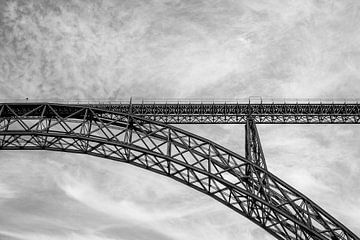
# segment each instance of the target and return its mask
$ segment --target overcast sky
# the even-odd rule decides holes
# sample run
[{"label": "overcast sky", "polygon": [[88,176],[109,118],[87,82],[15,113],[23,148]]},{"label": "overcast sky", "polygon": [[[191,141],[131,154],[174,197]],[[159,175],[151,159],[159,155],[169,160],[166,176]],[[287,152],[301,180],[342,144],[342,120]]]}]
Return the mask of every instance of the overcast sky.
[{"label": "overcast sky", "polygon": [[[160,0],[56,1],[40,0],[12,1],[0,0],[0,99],[30,98],[61,99],[116,99],[134,97],[177,98],[242,98],[250,96],[262,96],[304,98],[353,98],[360,97],[360,0],[330,1],[286,1],[274,0],[194,1]],[[273,239],[269,234],[241,216],[208,197],[170,179],[124,164],[89,156],[49,152],[1,151],[0,159],[0,238],[5,240],[72,239],[110,240],[115,239],[161,239],[165,240],[200,239],[218,240],[239,239]],[[332,125],[264,125],[258,126],[269,170],[308,196],[358,235],[360,235],[360,147],[360,127]],[[213,126],[188,126],[182,127],[206,137],[242,154],[244,150],[244,127],[223,125]]]}]

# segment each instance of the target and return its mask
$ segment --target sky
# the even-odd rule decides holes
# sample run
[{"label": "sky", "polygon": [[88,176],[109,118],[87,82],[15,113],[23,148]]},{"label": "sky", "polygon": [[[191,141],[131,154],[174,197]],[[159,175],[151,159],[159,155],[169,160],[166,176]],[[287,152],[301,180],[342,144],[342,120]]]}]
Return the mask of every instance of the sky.
[{"label": "sky", "polygon": [[[168,0],[129,1],[121,0],[96,1],[84,0],[40,0],[14,1],[0,0],[0,99],[118,99],[134,97],[154,98],[245,98],[252,96],[283,98],[359,98],[360,87],[360,4],[358,0],[331,1],[235,0],[208,0],[204,1]],[[37,239],[143,240],[214,239],[274,239],[269,234],[246,219],[207,196],[165,177],[128,165],[90,156],[49,152],[1,151],[0,158],[0,239],[10,240]],[[258,127],[269,170],[305,194],[358,235],[360,235],[360,186],[358,177],[360,173],[360,128],[355,125],[259,125]],[[211,126],[181,125],[181,127],[213,140],[240,154],[244,154],[244,125],[217,125]]]}]

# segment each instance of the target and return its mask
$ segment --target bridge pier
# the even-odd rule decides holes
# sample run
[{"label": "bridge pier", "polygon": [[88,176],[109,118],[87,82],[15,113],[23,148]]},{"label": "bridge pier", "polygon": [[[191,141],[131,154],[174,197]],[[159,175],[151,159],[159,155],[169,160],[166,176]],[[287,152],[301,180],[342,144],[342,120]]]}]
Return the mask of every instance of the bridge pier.
[{"label": "bridge pier", "polygon": [[248,118],[245,125],[245,157],[249,160],[261,167],[265,169],[267,169],[266,163],[263,151],[261,145],[260,139],[255,122],[252,118]]}]

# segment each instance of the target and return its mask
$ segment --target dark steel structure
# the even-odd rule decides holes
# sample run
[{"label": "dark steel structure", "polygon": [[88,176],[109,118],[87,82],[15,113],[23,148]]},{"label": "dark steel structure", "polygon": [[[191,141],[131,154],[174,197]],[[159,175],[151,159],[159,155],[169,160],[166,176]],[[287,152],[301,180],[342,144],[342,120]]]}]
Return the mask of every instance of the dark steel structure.
[{"label": "dark steel structure", "polygon": [[[172,178],[212,197],[257,224],[278,239],[329,239],[354,240],[359,238],[346,227],[301,193],[268,171],[255,123],[359,123],[359,108],[358,104],[316,105],[250,105],[183,105],[132,105],[70,105],[50,103],[2,103],[0,107],[0,150],[46,150],[88,154],[131,164]],[[245,123],[246,137],[246,145],[245,158],[211,141],[168,124],[167,123]]]},{"label": "dark steel structure", "polygon": [[126,113],[130,111],[137,116],[156,121],[173,124],[233,124],[246,123],[250,116],[256,123],[263,124],[311,124],[329,124],[333,123],[340,124],[350,124],[359,123],[360,119],[360,104],[354,103],[319,103],[315,104],[309,103],[259,103],[255,104],[251,103],[247,104],[241,103],[197,103],[193,104],[175,103],[142,103],[130,104],[89,104],[89,106],[106,110]]}]

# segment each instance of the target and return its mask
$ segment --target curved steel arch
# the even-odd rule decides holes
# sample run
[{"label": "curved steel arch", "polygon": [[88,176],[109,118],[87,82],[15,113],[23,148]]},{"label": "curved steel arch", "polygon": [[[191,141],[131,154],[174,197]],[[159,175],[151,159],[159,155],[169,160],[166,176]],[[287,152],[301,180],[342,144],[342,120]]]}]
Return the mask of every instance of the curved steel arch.
[{"label": "curved steel arch", "polygon": [[107,158],[135,165],[172,178],[212,197],[249,219],[267,231],[278,239],[359,239],[358,237],[308,198],[272,174],[264,168],[229,150],[211,141],[175,127],[137,117],[133,115],[80,106],[71,106],[43,103],[45,104],[0,104],[0,150],[17,150],[21,149],[32,150],[48,150],[81,153]]}]

